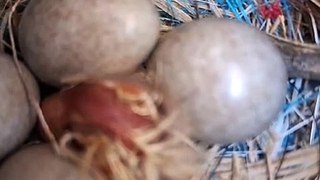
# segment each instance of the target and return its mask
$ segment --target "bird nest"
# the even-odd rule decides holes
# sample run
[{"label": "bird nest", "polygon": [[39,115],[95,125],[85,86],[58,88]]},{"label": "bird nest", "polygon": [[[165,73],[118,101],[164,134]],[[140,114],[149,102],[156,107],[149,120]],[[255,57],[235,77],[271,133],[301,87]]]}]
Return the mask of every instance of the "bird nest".
[{"label": "bird nest", "polygon": [[[320,2],[316,0],[305,1],[301,0],[188,0],[153,0],[159,11],[162,24],[162,33],[167,32],[183,23],[210,16],[234,19],[248,24],[269,35],[271,40],[277,45],[287,66],[290,78],[288,79],[286,101],[280,114],[271,127],[260,135],[245,142],[237,143],[224,146],[214,144],[207,148],[210,155],[205,173],[213,179],[316,179],[320,173],[320,150],[319,143],[320,133],[319,129],[320,99],[320,88],[318,80],[320,80]],[[7,22],[11,23],[11,30],[14,32],[21,13],[26,1],[20,1],[21,8],[16,8],[15,0],[5,0],[0,2],[1,30],[2,37],[6,37]],[[11,43],[4,38],[1,44],[2,48],[12,48]],[[266,87],[273,82],[265,82]]]},{"label": "bird nest", "polygon": [[[202,1],[190,0],[153,0],[161,14],[163,32],[169,31],[180,24],[210,16],[233,19],[246,23],[269,35],[270,38],[279,49],[286,64],[290,77],[287,83],[287,89],[286,102],[278,118],[268,130],[255,138],[242,143],[238,143],[225,146],[213,145],[210,149],[212,157],[209,161],[208,173],[214,179],[316,179],[320,173],[319,120],[320,87],[318,80],[320,80],[320,2],[316,0],[307,1],[293,0],[270,1],[266,0],[206,0]],[[267,86],[273,82],[265,82]]]}]

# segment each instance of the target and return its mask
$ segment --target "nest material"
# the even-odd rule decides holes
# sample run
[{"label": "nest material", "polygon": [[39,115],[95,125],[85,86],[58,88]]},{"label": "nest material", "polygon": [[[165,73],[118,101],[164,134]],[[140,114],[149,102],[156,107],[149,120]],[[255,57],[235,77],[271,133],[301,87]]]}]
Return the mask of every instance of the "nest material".
[{"label": "nest material", "polygon": [[284,62],[285,61],[289,74],[289,76],[294,77],[303,77],[307,79],[313,79],[320,80],[320,46],[311,44],[305,44],[288,40],[286,39],[270,35],[271,36],[273,41],[278,47],[281,51]]},{"label": "nest material", "polygon": [[[319,154],[319,146],[311,146],[295,151],[286,154],[283,160],[272,161],[270,162],[265,162],[268,160],[261,160],[257,162],[253,163],[246,163],[244,159],[234,156],[231,158],[223,158],[216,170],[212,176],[218,179],[257,179],[276,179],[283,180],[302,179],[306,179],[314,177],[318,174],[319,170],[320,157]],[[281,165],[279,172],[278,170],[280,163]]]},{"label": "nest material", "polygon": [[[197,151],[184,142],[177,136],[171,136],[167,139],[160,142],[153,142],[162,131],[156,130],[155,129],[149,132],[144,131],[142,135],[134,137],[135,143],[139,145],[139,149],[135,151],[126,147],[124,144],[119,141],[114,141],[103,134],[85,135],[78,133],[67,133],[62,137],[60,145],[60,152],[64,157],[72,160],[83,168],[92,172],[96,172],[96,177],[99,177],[104,180],[106,179],[115,180],[119,179],[124,180],[139,180],[143,179],[150,180],[159,180],[163,179],[174,180],[180,180],[191,179],[198,180],[204,177],[201,172],[204,159],[204,152]],[[82,148],[85,148],[85,152],[78,153],[77,150],[69,146],[69,144],[76,141],[76,142],[81,144]]]}]

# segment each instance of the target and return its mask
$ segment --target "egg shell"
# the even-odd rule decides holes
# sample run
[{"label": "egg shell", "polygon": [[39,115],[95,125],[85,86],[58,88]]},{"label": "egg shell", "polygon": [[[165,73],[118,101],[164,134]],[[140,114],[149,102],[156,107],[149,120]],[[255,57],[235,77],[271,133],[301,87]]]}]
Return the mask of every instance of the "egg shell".
[{"label": "egg shell", "polygon": [[[29,133],[34,125],[36,121],[36,114],[34,109],[31,105],[27,95],[27,92],[20,78],[17,70],[13,61],[11,57],[3,53],[0,53],[0,95],[1,99],[0,104],[0,159],[2,158],[11,151],[23,142],[27,137]],[[23,78],[27,86],[30,95],[34,97],[36,101],[39,101],[39,91],[37,83],[33,76],[25,66],[20,62],[21,71],[22,69]]]},{"label": "egg shell", "polygon": [[160,28],[160,23],[157,11],[153,4],[148,0],[89,0],[91,1],[83,0],[32,0],[27,6],[22,16],[19,28],[19,43],[23,56],[33,72],[43,81],[52,85],[59,86],[67,84],[71,84],[89,79],[93,79],[104,78],[108,76],[131,74],[143,62],[153,48],[158,39]]},{"label": "egg shell", "polygon": [[77,166],[59,156],[51,149],[50,145],[44,144],[39,145],[33,145],[24,148],[20,150],[10,157],[4,162],[0,168],[0,174],[1,180],[94,180],[86,171],[83,171]]},{"label": "egg shell", "polygon": [[280,111],[285,99],[287,74],[285,66],[278,50],[263,33],[247,25],[234,20],[211,18],[206,18],[186,23],[166,34],[155,50],[148,64],[149,74],[155,77],[155,85],[164,92],[164,103],[169,113],[179,111],[175,124],[177,129],[187,134],[193,138],[208,143],[226,144],[241,141],[255,136],[265,130],[277,116]]}]

